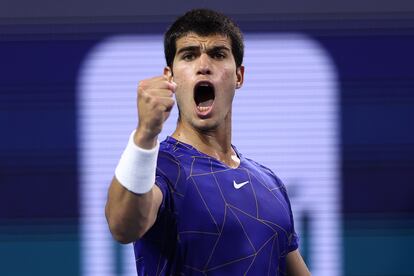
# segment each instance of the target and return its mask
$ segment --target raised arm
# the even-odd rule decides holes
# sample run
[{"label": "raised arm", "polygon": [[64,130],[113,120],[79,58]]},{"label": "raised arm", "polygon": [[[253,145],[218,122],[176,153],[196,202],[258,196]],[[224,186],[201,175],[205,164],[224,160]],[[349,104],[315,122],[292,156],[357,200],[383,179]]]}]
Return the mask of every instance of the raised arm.
[{"label": "raised arm", "polygon": [[111,232],[114,238],[121,243],[130,243],[142,237],[151,227],[156,220],[158,211],[162,201],[163,197],[161,190],[154,184],[156,164],[153,162],[144,162],[141,160],[148,160],[146,156],[150,155],[149,159],[156,160],[157,148],[157,139],[158,135],[161,131],[163,124],[168,117],[174,104],[173,94],[176,86],[173,82],[169,82],[166,77],[162,76],[141,81],[138,88],[137,106],[138,108],[138,126],[122,157],[110,186],[105,211],[106,218]]}]

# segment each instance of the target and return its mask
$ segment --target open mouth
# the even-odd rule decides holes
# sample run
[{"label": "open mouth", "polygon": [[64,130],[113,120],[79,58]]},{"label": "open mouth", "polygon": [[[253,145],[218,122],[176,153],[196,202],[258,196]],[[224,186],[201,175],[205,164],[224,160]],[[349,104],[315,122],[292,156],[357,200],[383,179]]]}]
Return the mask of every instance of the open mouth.
[{"label": "open mouth", "polygon": [[197,110],[203,113],[209,111],[212,106],[214,102],[215,97],[215,93],[214,86],[209,82],[204,81],[197,83],[194,89],[194,100],[196,104]]}]

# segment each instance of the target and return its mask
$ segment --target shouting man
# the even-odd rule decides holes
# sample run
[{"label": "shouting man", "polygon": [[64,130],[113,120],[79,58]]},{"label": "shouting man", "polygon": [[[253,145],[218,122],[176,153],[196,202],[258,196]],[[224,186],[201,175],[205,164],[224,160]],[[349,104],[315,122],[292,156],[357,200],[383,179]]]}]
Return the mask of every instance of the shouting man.
[{"label": "shouting man", "polygon": [[[226,16],[211,10],[192,10],[176,20],[164,35],[164,48],[167,65],[164,69],[163,75],[144,80],[139,83],[137,100],[138,124],[133,133],[117,167],[110,187],[106,208],[106,215],[109,227],[115,239],[122,243],[134,243],[138,275],[310,275],[308,270],[298,250],[298,238],[295,232],[291,207],[284,185],[271,170],[242,155],[231,142],[232,104],[236,89],[242,86],[244,78],[243,54],[244,48],[242,33],[235,23]],[[162,142],[158,143],[158,136],[176,101],[180,113],[175,131]]]}]

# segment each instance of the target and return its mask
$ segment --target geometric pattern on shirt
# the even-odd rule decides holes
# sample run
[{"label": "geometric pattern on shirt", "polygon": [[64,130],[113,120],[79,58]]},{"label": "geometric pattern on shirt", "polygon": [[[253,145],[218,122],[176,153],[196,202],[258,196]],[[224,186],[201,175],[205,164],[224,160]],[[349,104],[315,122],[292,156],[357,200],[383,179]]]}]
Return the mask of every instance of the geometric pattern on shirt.
[{"label": "geometric pattern on shirt", "polygon": [[[193,211],[194,207],[201,209],[204,216],[197,217],[204,222],[200,224],[191,224],[186,223],[178,227],[178,241],[186,241],[190,244],[192,240],[203,240],[202,249],[190,248],[193,253],[179,271],[181,275],[247,275],[284,275],[284,264],[280,260],[285,258],[288,252],[288,246],[294,238],[291,217],[291,212],[284,186],[270,170],[242,156],[240,167],[235,169],[227,167],[217,160],[198,151],[191,146],[169,137],[165,142],[171,146],[171,142],[175,140],[173,148],[167,146],[166,153],[173,154],[173,158],[167,158],[174,164],[174,168],[168,167],[169,172],[163,172],[161,168],[157,167],[168,181],[173,188],[169,190],[171,197],[185,201],[185,189],[193,189],[189,194],[196,196],[198,203],[190,206],[181,206],[178,211],[182,217],[187,217],[186,212]],[[164,275],[168,262],[162,261],[160,255],[155,275]],[[240,183],[249,182],[241,188],[236,190],[233,186],[233,182]],[[176,168],[176,181],[167,176]],[[273,213],[279,213],[278,221],[274,220]],[[181,175],[185,176],[187,181],[178,181]],[[240,244],[244,245],[242,250],[235,250]],[[208,177],[210,185],[203,185]],[[242,195],[243,200],[233,196]],[[190,212],[190,218],[195,214]],[[184,184],[185,188],[179,186]]]},{"label": "geometric pattern on shirt", "polygon": [[[191,269],[193,273],[198,272],[205,274],[228,266],[236,266],[243,271],[243,275],[248,274],[249,270],[255,265],[267,266],[268,275],[283,274],[275,264],[280,264],[279,260],[273,260],[278,256],[271,256],[274,250],[281,252],[279,257],[284,257],[288,253],[279,251],[279,238],[290,239],[288,231],[281,226],[265,218],[261,217],[260,210],[255,191],[255,189],[266,189],[269,194],[271,194],[274,200],[280,202],[284,201],[273,192],[278,188],[270,188],[263,179],[259,179],[246,168],[226,168],[214,169],[213,164],[214,158],[206,156],[193,156],[193,158],[188,178],[196,190],[199,196],[201,206],[203,206],[208,213],[212,223],[211,225],[216,225],[215,229],[210,229],[207,232],[204,226],[202,229],[187,229],[179,232],[179,236],[188,235],[200,235],[209,240],[214,241],[208,254],[203,266],[195,267],[186,265],[186,269]],[[231,198],[232,194],[236,194],[242,192],[233,188],[233,184],[230,180],[225,183],[219,181],[221,175],[229,171],[242,171],[248,178],[249,183],[243,187],[245,194],[249,194],[249,197],[244,199],[242,204]],[[212,197],[205,194],[212,191],[198,187],[203,184],[197,182],[198,176],[204,179],[209,176],[213,179],[212,183],[218,191],[219,197],[212,201],[207,201]],[[244,243],[249,245],[248,253],[229,250],[229,246],[233,243],[231,241]],[[210,172],[202,171],[197,171],[199,159],[207,159],[210,164]],[[219,205],[222,209],[222,212],[212,212],[211,210]],[[280,204],[281,209],[288,215],[290,214],[285,205]],[[227,185],[227,191],[223,191],[223,185]],[[239,231],[234,231],[235,223],[235,221]],[[280,230],[284,233],[283,237],[279,237]],[[249,208],[244,208],[246,204],[250,204]],[[228,252],[224,258],[223,252]],[[258,232],[262,233],[259,235],[255,234]],[[231,267],[227,268],[232,271]],[[228,193],[229,189],[232,193]],[[249,189],[249,193],[245,192]]]}]

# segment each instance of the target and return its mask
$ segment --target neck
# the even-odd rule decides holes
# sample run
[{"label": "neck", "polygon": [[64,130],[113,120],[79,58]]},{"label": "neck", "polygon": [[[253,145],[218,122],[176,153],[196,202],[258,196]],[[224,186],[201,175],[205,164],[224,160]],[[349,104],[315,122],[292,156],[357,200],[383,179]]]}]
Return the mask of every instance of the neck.
[{"label": "neck", "polygon": [[228,166],[233,168],[238,167],[240,161],[231,145],[231,120],[225,120],[225,123],[211,130],[203,130],[197,129],[188,124],[186,124],[181,121],[178,122],[177,127],[172,136],[176,139],[187,144],[189,144],[198,150],[224,163]]}]

